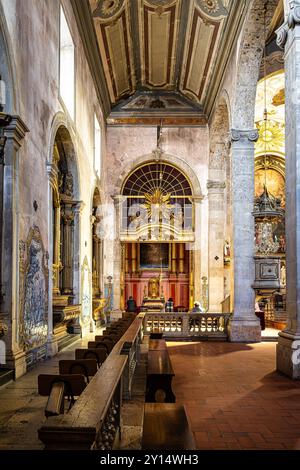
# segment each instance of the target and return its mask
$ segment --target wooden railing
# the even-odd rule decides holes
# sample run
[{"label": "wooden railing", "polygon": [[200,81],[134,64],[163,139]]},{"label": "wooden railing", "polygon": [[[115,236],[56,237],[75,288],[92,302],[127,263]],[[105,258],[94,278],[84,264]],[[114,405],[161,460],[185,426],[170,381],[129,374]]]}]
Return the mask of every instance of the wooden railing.
[{"label": "wooden railing", "polygon": [[72,408],[67,414],[49,418],[48,422],[38,430],[39,439],[45,444],[45,449],[69,450],[82,449],[93,449],[108,450],[117,447],[119,435],[121,419],[122,391],[123,389],[123,397],[130,398],[133,375],[139,356],[139,346],[142,339],[144,314],[139,314],[122,337],[114,347],[107,358],[98,371],[88,384]]},{"label": "wooden railing", "polygon": [[146,312],[144,320],[144,333],[147,334],[158,331],[163,333],[165,337],[187,338],[192,337],[204,337],[210,339],[227,339],[228,335],[228,325],[230,314],[212,313],[161,313],[159,314]]}]

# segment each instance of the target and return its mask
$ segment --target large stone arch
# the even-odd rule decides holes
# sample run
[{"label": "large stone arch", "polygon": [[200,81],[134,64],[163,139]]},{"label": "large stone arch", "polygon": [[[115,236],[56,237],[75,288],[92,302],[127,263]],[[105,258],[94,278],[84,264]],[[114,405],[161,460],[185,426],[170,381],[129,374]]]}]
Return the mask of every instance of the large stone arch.
[{"label": "large stone arch", "polygon": [[16,67],[12,45],[2,4],[0,4],[0,67],[1,79],[5,82],[6,90],[6,101],[4,109],[8,114],[19,115],[20,113],[20,98]]},{"label": "large stone arch", "polygon": [[[185,174],[190,181],[194,197],[202,197],[202,192],[201,188],[200,183],[194,171],[187,162],[180,158],[171,154],[163,153],[161,157],[161,161],[172,164]],[[122,188],[124,182],[127,176],[136,168],[140,165],[146,163],[152,162],[156,159],[153,154],[148,154],[139,157],[125,166],[116,183],[115,188],[115,195],[120,195]]]},{"label": "large stone arch", "polygon": [[79,202],[81,193],[80,186],[80,176],[79,165],[76,148],[74,130],[70,125],[68,120],[65,114],[61,112],[57,112],[52,121],[51,125],[49,142],[47,156],[47,165],[51,166],[53,162],[53,151],[56,140],[58,136],[62,140],[66,154],[66,158],[68,159],[73,176],[74,180],[74,185],[76,193],[74,195]]},{"label": "large stone arch", "polygon": [[253,129],[254,123],[255,104],[257,84],[259,78],[260,68],[265,42],[265,34],[264,21],[266,18],[266,31],[268,31],[268,27],[278,4],[280,0],[252,0],[248,13],[245,20],[243,32],[238,54],[235,94],[233,102],[232,113],[232,128],[236,129],[245,130]]}]

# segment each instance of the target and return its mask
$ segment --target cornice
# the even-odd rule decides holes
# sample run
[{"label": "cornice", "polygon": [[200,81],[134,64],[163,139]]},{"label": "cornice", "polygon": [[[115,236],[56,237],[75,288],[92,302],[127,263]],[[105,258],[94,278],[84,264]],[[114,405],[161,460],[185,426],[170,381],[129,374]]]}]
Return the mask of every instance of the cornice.
[{"label": "cornice", "polygon": [[250,4],[249,0],[233,0],[228,17],[228,23],[222,39],[223,49],[218,53],[216,62],[214,66],[214,79],[210,82],[204,107],[204,112],[208,117],[209,120],[211,114],[223,80],[227,65],[231,57],[232,47],[242,28],[249,4]]},{"label": "cornice", "polygon": [[105,118],[109,115],[111,108],[108,90],[106,82],[98,45],[96,34],[94,28],[93,18],[92,17],[88,0],[70,0],[76,20],[78,28],[84,48],[86,56],[90,69],[98,98],[102,106],[102,110]]}]

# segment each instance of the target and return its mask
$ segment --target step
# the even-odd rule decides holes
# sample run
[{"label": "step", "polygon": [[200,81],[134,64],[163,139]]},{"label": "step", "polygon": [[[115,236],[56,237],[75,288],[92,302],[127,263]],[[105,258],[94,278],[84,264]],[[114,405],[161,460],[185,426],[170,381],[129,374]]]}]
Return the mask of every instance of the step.
[{"label": "step", "polygon": [[80,339],[80,335],[78,334],[66,334],[66,335],[58,340],[58,352],[59,352],[63,349],[69,346],[75,342],[79,339]]},{"label": "step", "polygon": [[13,370],[5,369],[0,369],[0,386],[4,385],[13,380],[14,380],[14,372]]}]

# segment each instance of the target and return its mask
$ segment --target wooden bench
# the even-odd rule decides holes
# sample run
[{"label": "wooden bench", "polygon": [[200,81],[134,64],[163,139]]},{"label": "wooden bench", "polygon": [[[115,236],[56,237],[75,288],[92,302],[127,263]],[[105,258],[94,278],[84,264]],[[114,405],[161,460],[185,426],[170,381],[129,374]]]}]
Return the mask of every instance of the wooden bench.
[{"label": "wooden bench", "polygon": [[195,444],[193,435],[190,429],[186,414],[184,405],[169,403],[145,403],[144,414],[143,434],[142,441],[142,450],[195,450]]},{"label": "wooden bench", "polygon": [[126,356],[108,356],[108,358],[92,379],[78,399],[68,414],[52,418],[51,423],[42,425],[38,432],[39,439],[44,443],[45,449],[62,450],[82,450],[94,449],[105,450],[113,448],[117,439],[120,425],[120,417],[122,400],[121,396],[122,390],[121,379],[127,360]]},{"label": "wooden bench", "polygon": [[42,396],[49,396],[45,411],[45,417],[56,416],[64,412],[64,401],[65,395],[70,399],[70,407],[75,403],[74,397],[81,395],[87,384],[84,375],[78,374],[61,374],[57,375],[49,374],[40,374],[38,377],[38,393]]},{"label": "wooden bench", "polygon": [[156,350],[162,350],[167,351],[167,346],[165,340],[161,339],[150,339],[149,342],[149,351]]},{"label": "wooden bench", "polygon": [[[151,340],[150,344],[151,348],[148,353],[147,383],[146,388],[146,402],[153,402],[164,401],[168,403],[175,403],[176,398],[172,390],[172,380],[175,374],[170,360],[166,345],[164,340]],[[160,341],[155,345],[154,341]]]},{"label": "wooden bench", "polygon": [[104,362],[107,357],[107,350],[103,348],[99,348],[97,349],[93,348],[89,348],[87,349],[76,349],[75,352],[75,358],[76,360],[87,359],[94,359],[98,362],[97,363],[99,367]]},{"label": "wooden bench", "polygon": [[85,376],[88,383],[89,381],[89,377],[94,376],[98,369],[97,359],[82,359],[74,360],[59,360],[59,374],[81,374]]}]

